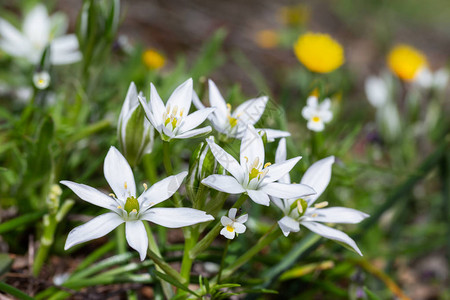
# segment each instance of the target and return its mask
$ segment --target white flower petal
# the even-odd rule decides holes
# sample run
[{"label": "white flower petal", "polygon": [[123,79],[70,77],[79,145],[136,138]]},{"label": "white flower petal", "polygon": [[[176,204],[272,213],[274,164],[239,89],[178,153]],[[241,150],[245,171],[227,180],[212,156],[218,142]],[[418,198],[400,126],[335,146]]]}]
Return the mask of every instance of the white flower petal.
[{"label": "white flower petal", "polygon": [[213,112],[216,108],[206,108],[204,109],[195,111],[195,112],[185,117],[179,129],[179,133],[181,134],[195,128],[205,121],[209,114]]},{"label": "white flower petal", "polygon": [[268,184],[261,187],[261,190],[270,195],[270,196],[287,199],[290,198],[296,198],[296,199],[310,195],[315,194],[315,190],[311,187],[307,185],[303,184],[288,184],[273,182]]},{"label": "white flower petal", "polygon": [[190,208],[151,208],[142,215],[141,219],[149,221],[165,227],[172,228],[176,228],[193,225],[199,223],[214,220],[212,216],[207,214],[203,211],[198,210]]},{"label": "white flower petal", "polygon": [[309,96],[307,99],[307,106],[314,109],[317,108],[318,108],[318,98],[315,96]]},{"label": "white flower petal", "polygon": [[322,122],[325,123],[327,123],[331,121],[333,117],[333,116],[332,112],[327,110],[322,110],[324,111],[320,111],[319,116],[320,117]]},{"label": "white flower petal", "polygon": [[387,85],[384,80],[380,77],[375,76],[371,76],[366,79],[365,84],[365,91],[367,98],[372,106],[376,108],[380,107],[386,103],[388,99],[389,93]]},{"label": "white flower petal", "polygon": [[110,186],[113,190],[117,198],[123,200],[130,196],[136,196],[136,188],[133,173],[127,161],[124,157],[115,147],[111,146],[105,159],[104,166],[104,175]]},{"label": "white flower petal", "polygon": [[258,128],[257,131],[261,132],[259,133],[263,132],[266,134],[266,138],[268,142],[273,142],[275,139],[287,137],[291,136],[291,134],[289,132],[285,131],[272,129],[264,128]]},{"label": "white flower petal", "polygon": [[[286,139],[282,138],[280,141],[276,151],[275,158],[275,163],[280,163],[286,161],[287,154],[286,147]],[[280,178],[279,177],[279,182],[284,183],[291,183],[290,177],[289,173],[286,173],[285,175]]]},{"label": "white flower petal", "polygon": [[208,133],[212,131],[212,129],[210,126],[206,126],[206,127],[195,129],[184,132],[180,134],[175,135],[173,138],[180,139],[184,139],[198,136],[203,134]]},{"label": "white flower petal", "polygon": [[211,175],[206,178],[202,180],[202,184],[223,192],[231,194],[239,194],[245,192],[245,191],[240,183],[238,183],[234,177],[226,175],[221,175],[213,174],[215,175]]},{"label": "white flower petal", "polygon": [[330,110],[331,106],[331,100],[328,98],[324,99],[320,104],[319,109],[321,111],[326,111]]},{"label": "white flower petal", "polygon": [[310,230],[326,238],[338,241],[344,243],[348,245],[355,250],[358,254],[362,256],[362,254],[360,250],[353,239],[351,239],[348,235],[343,232],[316,222],[302,222],[301,224],[306,227]]},{"label": "white flower petal", "polygon": [[307,124],[307,128],[312,131],[319,132],[323,131],[325,127],[323,121],[321,120],[317,122],[312,121],[314,120],[309,120]]},{"label": "white flower petal", "polygon": [[225,238],[230,239],[234,239],[235,235],[235,231],[234,230],[230,232],[230,231],[227,230],[227,227],[224,227],[220,232],[220,234],[224,236]]},{"label": "white flower petal", "polygon": [[206,139],[211,150],[215,158],[219,163],[221,165],[232,175],[238,180],[236,181],[242,182],[244,178],[244,173],[241,166],[236,160],[234,157],[229,154],[219,146],[210,139]]},{"label": "white flower petal", "polygon": [[192,95],[192,100],[195,107],[199,110],[204,109],[206,108],[201,101],[198,96],[196,92],[194,91],[196,90],[193,90]]},{"label": "white flower petal", "polygon": [[316,192],[316,194],[309,197],[309,205],[312,205],[316,200],[324,191],[330,182],[332,170],[332,166],[335,160],[334,156],[330,156],[320,160],[311,165],[305,173],[301,179],[301,183],[312,187]]},{"label": "white flower petal", "polygon": [[232,221],[229,217],[225,216],[222,216],[221,219],[221,223],[224,227],[225,226],[229,225],[233,223],[233,219]]},{"label": "white flower petal", "polygon": [[308,106],[304,106],[306,107],[303,107],[302,112],[301,112],[303,117],[307,120],[310,120],[316,113],[316,109],[312,108]]},{"label": "white flower petal", "polygon": [[[267,172],[267,175],[263,178],[264,183],[267,183],[276,181],[282,178],[292,170],[292,169],[295,165],[295,164],[303,157],[300,156],[293,158],[286,161],[274,164],[266,168]],[[288,178],[284,178],[284,181],[280,181],[283,182]]]},{"label": "white flower petal", "polygon": [[50,57],[52,65],[62,65],[71,64],[79,61],[83,58],[81,52],[77,51],[67,52],[55,51],[50,54],[52,56]]},{"label": "white flower petal", "polygon": [[61,36],[54,39],[51,43],[51,52],[71,52],[78,51],[79,45],[78,40],[75,34],[70,34],[62,36]]},{"label": "white flower petal", "polygon": [[161,132],[161,129],[162,123],[158,123],[155,118],[150,108],[150,105],[146,102],[145,98],[140,95],[138,97],[139,103],[140,101],[141,106],[144,110],[145,115],[146,117],[155,129],[157,129],[158,132]]},{"label": "white flower petal", "polygon": [[166,106],[170,106],[172,110],[176,105],[178,107],[178,111],[182,111],[186,114],[190,113],[189,112],[192,100],[193,84],[192,79],[190,78],[176,88],[169,98],[167,102]]},{"label": "white flower petal", "polygon": [[88,222],[73,229],[69,234],[66,241],[64,249],[66,250],[70,248],[75,245],[91,240],[99,238],[107,234],[125,221],[116,213],[110,212],[99,216],[94,218]]},{"label": "white flower petal", "polygon": [[288,236],[290,232],[298,232],[300,231],[300,227],[299,222],[288,216],[284,216],[283,218],[278,221],[279,226],[285,236]]},{"label": "white flower petal", "polygon": [[[306,221],[310,221],[332,223],[340,223],[355,224],[360,222],[369,216],[369,215],[360,211],[354,209],[342,207],[331,207],[329,208],[315,209],[312,214],[305,215],[304,218]],[[314,217],[311,216],[314,215]]]},{"label": "white flower petal", "polygon": [[23,25],[23,31],[26,36],[35,44],[39,46],[43,49],[45,48],[49,40],[51,26],[49,17],[45,6],[41,4],[37,4],[26,16]]},{"label": "white flower petal", "polygon": [[139,253],[141,262],[145,259],[147,253],[148,245],[148,239],[146,231],[143,222],[139,220],[135,221],[130,221],[126,222],[126,238],[129,245]]},{"label": "white flower petal", "polygon": [[164,124],[163,115],[166,111],[166,109],[163,102],[158,93],[154,85],[151,82],[150,87],[150,103],[149,101],[150,107],[151,113],[152,113],[155,124],[153,124],[152,120],[149,118],[155,128],[157,128],[162,125]]},{"label": "white flower petal", "polygon": [[9,54],[13,56],[25,56],[31,49],[31,45],[24,35],[7,21],[1,18],[0,19],[0,48]]},{"label": "white flower petal", "polygon": [[246,230],[246,226],[243,224],[235,222],[234,225],[235,232],[239,234],[244,233]]},{"label": "white flower petal", "polygon": [[247,190],[248,195],[255,203],[267,206],[269,206],[270,202],[270,200],[267,194],[267,193],[264,192],[260,190]]},{"label": "white flower petal", "polygon": [[259,159],[259,163],[264,163],[265,156],[264,151],[264,147],[263,142],[261,136],[257,133],[255,129],[252,125],[248,125],[247,129],[242,140],[240,148],[240,161],[242,168],[246,168],[247,164],[252,164],[257,157]]},{"label": "white flower petal", "polygon": [[233,117],[238,119],[238,123],[249,124],[253,125],[259,120],[264,112],[268,98],[267,96],[263,96],[255,99],[251,99],[246,101],[237,107],[234,111],[232,115]]},{"label": "white flower petal", "polygon": [[243,223],[247,222],[248,218],[248,214],[245,214],[241,216],[239,217],[238,217],[236,221],[243,224]]},{"label": "white flower petal", "polygon": [[226,101],[223,98],[220,92],[215,84],[212,80],[208,80],[209,88],[209,101],[211,106],[217,108],[217,110],[215,114],[218,120],[222,123],[226,121],[227,113],[228,115],[228,110],[226,105]]},{"label": "white flower petal", "polygon": [[284,200],[280,199],[281,198],[271,196],[270,198],[272,202],[284,212],[285,210],[286,209]]},{"label": "white flower petal", "polygon": [[228,217],[233,220],[236,218],[237,208],[231,208],[228,213]]},{"label": "white flower petal", "polygon": [[140,205],[145,209],[149,207],[153,206],[166,200],[172,196],[180,187],[185,177],[187,176],[188,172],[184,171],[176,175],[170,176],[154,184],[146,191],[139,196],[138,200]]},{"label": "white flower petal", "polygon": [[111,210],[115,210],[117,206],[117,202],[115,200],[94,188],[83,184],[79,184],[74,182],[68,181],[60,181],[60,183],[66,186],[72,190],[75,194],[83,200],[92,204]]}]

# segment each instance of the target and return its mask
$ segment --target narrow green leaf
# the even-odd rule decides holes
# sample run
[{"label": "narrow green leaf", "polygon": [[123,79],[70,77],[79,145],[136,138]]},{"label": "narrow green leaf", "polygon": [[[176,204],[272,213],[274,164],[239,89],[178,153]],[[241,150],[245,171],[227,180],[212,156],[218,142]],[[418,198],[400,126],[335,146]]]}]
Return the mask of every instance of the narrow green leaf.
[{"label": "narrow green leaf", "polygon": [[175,278],[163,273],[159,272],[155,270],[156,271],[154,271],[156,275],[165,281],[168,282],[174,286],[189,293],[198,297],[199,297],[199,295],[193,291],[188,288],[188,287],[184,285],[176,279]]},{"label": "narrow green leaf", "polygon": [[32,300],[34,299],[23,292],[14,287],[3,282],[0,282],[0,291],[2,291],[10,295],[22,300]]}]

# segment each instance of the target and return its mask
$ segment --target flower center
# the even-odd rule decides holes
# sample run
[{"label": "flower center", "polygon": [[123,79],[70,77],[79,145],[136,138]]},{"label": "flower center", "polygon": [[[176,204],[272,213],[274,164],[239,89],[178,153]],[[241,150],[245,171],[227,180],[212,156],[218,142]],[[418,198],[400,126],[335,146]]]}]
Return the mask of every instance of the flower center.
[{"label": "flower center", "polygon": [[250,172],[249,173],[249,182],[254,179],[257,178],[255,179],[259,180],[266,175],[268,171],[266,168],[272,164],[268,162],[263,166],[262,167],[262,163],[259,163],[259,159],[257,156],[254,161],[249,167]]},{"label": "flower center", "polygon": [[315,115],[312,119],[313,122],[319,122],[320,121],[320,117],[316,116]]},{"label": "flower center", "polygon": [[233,128],[238,124],[238,119],[240,115],[237,116],[237,118],[232,117],[231,114],[231,108],[232,108],[231,104],[228,103],[226,104],[228,112],[227,118],[229,122],[230,127]]},{"label": "flower center", "polygon": [[167,128],[167,125],[171,124],[172,126],[172,130],[174,130],[180,123],[182,117],[184,113],[184,111],[182,108],[179,112],[178,110],[178,106],[175,105],[171,111],[171,109],[170,105],[168,105],[166,111],[163,116],[164,121],[165,120],[164,124]]},{"label": "flower center", "polygon": [[126,199],[126,202],[124,206],[124,210],[129,214],[132,212],[139,212],[139,203],[135,197],[134,197],[131,196]]},{"label": "flower center", "polygon": [[231,225],[227,225],[226,227],[227,231],[232,232],[234,231],[234,229]]}]

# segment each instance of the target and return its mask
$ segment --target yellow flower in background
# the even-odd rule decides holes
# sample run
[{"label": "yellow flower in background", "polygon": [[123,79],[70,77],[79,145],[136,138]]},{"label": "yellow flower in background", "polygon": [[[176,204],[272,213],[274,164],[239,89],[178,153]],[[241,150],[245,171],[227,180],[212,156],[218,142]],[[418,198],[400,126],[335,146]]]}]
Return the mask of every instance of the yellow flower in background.
[{"label": "yellow flower in background", "polygon": [[278,45],[279,41],[279,37],[277,32],[274,30],[266,29],[268,30],[261,30],[256,33],[255,40],[256,44],[261,48],[268,49],[274,48]]},{"label": "yellow flower in background", "polygon": [[306,5],[302,4],[296,4],[298,5],[285,6],[281,7],[279,13],[280,18],[282,22],[286,25],[294,26],[297,25],[303,25],[307,23],[309,19],[310,15],[310,7]]},{"label": "yellow flower in background", "polygon": [[153,49],[149,49],[144,52],[142,56],[142,60],[146,66],[150,69],[158,69],[162,68],[165,64],[165,60],[164,56],[157,51]]},{"label": "yellow flower in background", "polygon": [[294,45],[294,51],[300,62],[313,72],[326,73],[333,71],[339,67],[344,63],[344,51],[341,45],[335,40],[327,34],[316,33],[308,32],[308,33],[301,35]]},{"label": "yellow flower in background", "polygon": [[392,72],[397,75],[401,79],[407,81],[411,81],[415,79],[416,76],[422,68],[426,67],[428,64],[426,57],[423,53],[416,49],[408,45],[401,44],[396,46],[392,49],[388,55],[387,60],[388,65]]}]

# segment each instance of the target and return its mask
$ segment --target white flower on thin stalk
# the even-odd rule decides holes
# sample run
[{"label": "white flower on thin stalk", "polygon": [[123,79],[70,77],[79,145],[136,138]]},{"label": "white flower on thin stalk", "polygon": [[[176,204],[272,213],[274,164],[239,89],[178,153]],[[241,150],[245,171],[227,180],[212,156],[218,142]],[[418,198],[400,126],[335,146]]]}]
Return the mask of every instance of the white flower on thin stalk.
[{"label": "white flower on thin stalk", "polygon": [[57,13],[49,17],[46,7],[42,4],[38,4],[26,15],[22,25],[22,31],[20,31],[4,19],[0,18],[0,48],[11,56],[24,58],[35,65],[39,62],[46,47],[50,44],[50,60],[51,64],[56,65],[70,64],[81,60],[82,56],[78,50],[79,46],[77,38],[75,34],[64,35],[67,29],[67,21],[63,15]]},{"label": "white flower on thin stalk", "polygon": [[449,73],[444,67],[434,72],[427,67],[420,70],[414,79],[414,81],[419,87],[427,89],[431,88],[435,88],[439,90],[443,90],[447,86],[449,78]]},{"label": "white flower on thin stalk", "polygon": [[150,100],[148,104],[141,96],[139,100],[149,121],[160,134],[162,139],[166,141],[173,139],[184,139],[200,135],[211,131],[211,127],[207,126],[202,128],[196,129],[208,116],[216,108],[209,108],[201,109],[189,115],[189,111],[191,106],[193,89],[192,78],[188,80],[176,88],[165,105],[158,94],[156,89],[152,83],[151,85]]},{"label": "white flower on thin stalk", "polygon": [[318,101],[318,97],[312,95],[307,98],[307,104],[302,110],[302,115],[307,121],[307,129],[318,132],[323,131],[325,127],[325,123],[331,122],[333,115],[331,109],[331,102],[329,98],[324,99],[319,105]]},{"label": "white flower on thin stalk", "polygon": [[[317,193],[306,197],[296,198],[285,198],[283,199],[272,197],[272,201],[282,210],[285,216],[278,222],[280,228],[285,236],[288,236],[290,232],[299,232],[301,225],[322,236],[346,244],[355,250],[358,254],[363,255],[353,239],[343,232],[322,224],[323,223],[340,223],[355,224],[370,216],[357,210],[343,207],[337,207],[325,208],[329,202],[323,202],[315,204],[316,201],[324,191],[328,185],[331,178],[332,165],[334,162],[334,155],[318,161],[308,168],[303,177],[301,183],[313,187]],[[276,163],[283,163],[286,159],[286,147],[285,140],[281,139],[276,154]],[[290,183],[290,178],[286,176],[279,179],[281,182]]]},{"label": "white flower on thin stalk", "polygon": [[247,227],[243,224],[248,220],[248,214],[243,215],[237,218],[236,217],[237,209],[235,208],[231,208],[228,213],[228,217],[226,216],[222,216],[221,219],[221,224],[225,227],[219,233],[228,239],[234,239],[235,235],[236,234],[240,234],[245,232]]},{"label": "white flower on thin stalk", "polygon": [[366,96],[369,102],[373,107],[377,108],[381,107],[388,102],[390,98],[389,93],[389,88],[387,83],[384,77],[370,76],[365,81],[365,90]]},{"label": "white flower on thin stalk", "polygon": [[50,84],[51,80],[50,74],[49,73],[45,71],[40,71],[42,72],[38,72],[33,75],[33,82],[36,88],[43,90],[47,88]]},{"label": "white flower on thin stalk", "polygon": [[236,194],[247,193],[250,198],[256,203],[268,206],[270,203],[269,195],[276,197],[285,198],[303,197],[315,193],[314,189],[307,185],[303,184],[288,184],[276,182],[278,180],[290,171],[301,158],[300,156],[281,163],[272,164],[263,162],[265,161],[264,145],[261,137],[252,125],[248,125],[240,146],[240,163],[232,156],[211,140],[207,139],[208,143],[215,158],[231,175],[221,175],[215,174],[209,176],[202,181],[203,184],[220,191],[231,194]]},{"label": "white flower on thin stalk", "polygon": [[119,118],[118,125],[118,136],[120,145],[124,155],[130,163],[132,165],[137,165],[144,154],[150,153],[152,150],[154,138],[154,129],[145,116],[143,110],[141,110],[138,98],[138,95],[144,99],[142,92],[138,93],[134,82],[132,82],[129,87]]},{"label": "white flower on thin stalk", "polygon": [[[216,107],[216,110],[207,117],[209,119],[216,130],[230,138],[242,139],[247,128],[247,125],[253,125],[258,122],[265,110],[268,99],[268,97],[264,96],[248,100],[240,105],[232,112],[231,104],[227,103],[226,102],[215,84],[212,80],[209,80],[209,101],[212,107]],[[269,129],[257,129],[266,131],[268,141],[272,141],[277,138],[290,136],[290,133],[285,131]],[[200,100],[195,92],[193,94],[193,102],[197,109],[204,109],[205,107]]]},{"label": "white flower on thin stalk", "polygon": [[75,245],[104,236],[121,224],[126,222],[126,237],[128,244],[140,254],[140,259],[144,261],[148,246],[148,238],[143,221],[149,221],[168,228],[177,228],[213,220],[214,218],[202,211],[190,208],[154,208],[154,206],[170,198],[179,188],[187,172],[168,177],[156,183],[148,189],[144,184],[145,190],[138,198],[136,194],[136,188],[133,173],[127,161],[116,148],[111,147],[105,159],[104,168],[105,177],[114,193],[109,196],[89,186],[69,181],[61,181],[83,200],[111,211],[99,216],[84,224],[75,228],[69,233],[65,246],[66,250]]}]

